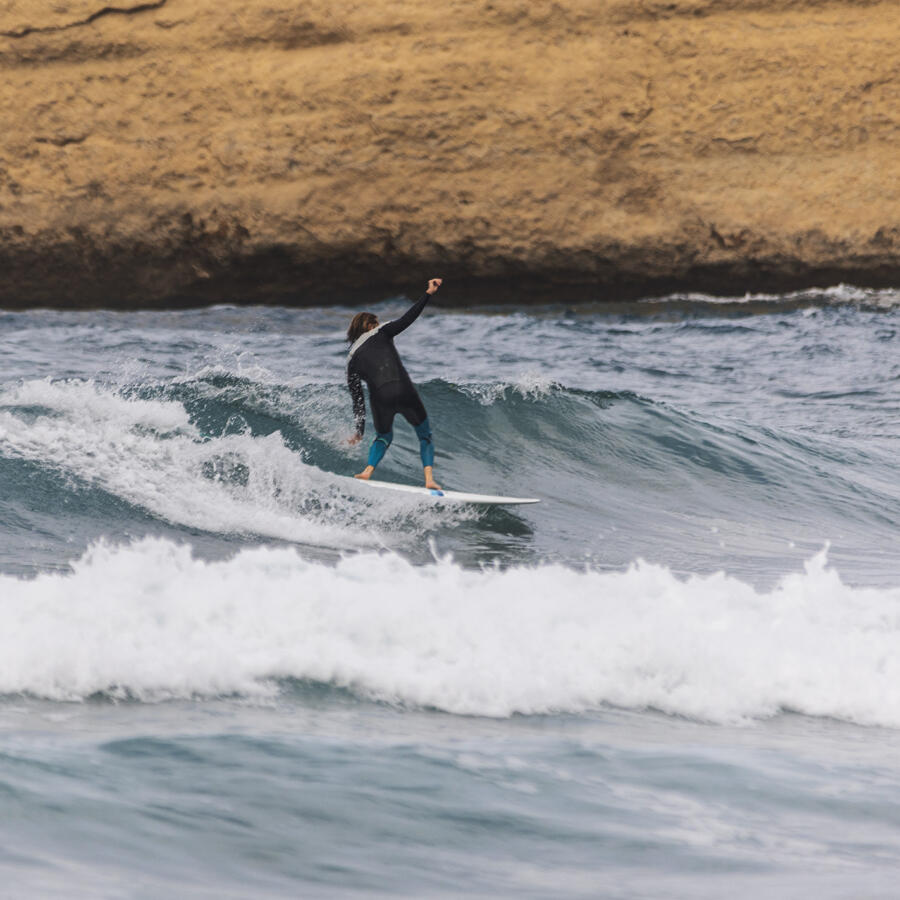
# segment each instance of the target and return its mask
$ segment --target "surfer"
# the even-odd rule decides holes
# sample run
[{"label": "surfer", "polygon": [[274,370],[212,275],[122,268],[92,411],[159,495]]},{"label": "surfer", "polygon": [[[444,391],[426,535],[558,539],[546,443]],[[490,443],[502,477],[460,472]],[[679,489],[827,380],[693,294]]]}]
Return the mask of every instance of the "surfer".
[{"label": "surfer", "polygon": [[354,445],[362,439],[365,427],[365,407],[361,381],[368,385],[370,406],[376,435],[369,451],[367,466],[355,478],[369,480],[393,440],[393,420],[397,413],[402,414],[413,427],[419,439],[426,488],[441,490],[433,477],[434,449],[431,430],[426,411],[394,345],[393,339],[412,324],[421,313],[431,295],[435,294],[442,283],[441,278],[431,278],[423,296],[399,318],[383,324],[371,312],[361,312],[354,316],[347,331],[347,340],[351,343],[347,363],[347,381],[352,399],[356,430],[349,442]]}]

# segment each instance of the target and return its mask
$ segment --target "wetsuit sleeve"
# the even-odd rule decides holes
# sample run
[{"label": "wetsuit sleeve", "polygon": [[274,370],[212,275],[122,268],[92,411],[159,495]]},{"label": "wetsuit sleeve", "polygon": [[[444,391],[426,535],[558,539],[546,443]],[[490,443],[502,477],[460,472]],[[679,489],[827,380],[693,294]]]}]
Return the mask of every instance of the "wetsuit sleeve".
[{"label": "wetsuit sleeve", "polygon": [[430,295],[426,292],[400,318],[389,322],[383,325],[380,330],[383,333],[392,338],[406,329],[416,320],[423,310],[428,301]]},{"label": "wetsuit sleeve", "polygon": [[365,428],[365,405],[360,376],[348,366],[347,377],[347,381],[352,401],[356,432],[359,437],[363,436]]}]

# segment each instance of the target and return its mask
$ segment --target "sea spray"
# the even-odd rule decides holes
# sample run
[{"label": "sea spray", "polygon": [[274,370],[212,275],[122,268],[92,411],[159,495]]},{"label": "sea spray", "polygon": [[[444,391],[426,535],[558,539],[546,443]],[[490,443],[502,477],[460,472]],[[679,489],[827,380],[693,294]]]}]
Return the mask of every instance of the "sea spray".
[{"label": "sea spray", "polygon": [[148,538],[127,547],[93,546],[68,574],[43,574],[31,581],[0,578],[0,694],[24,693],[60,700],[80,700],[97,693],[148,700],[220,696],[271,697],[288,678],[348,688],[362,698],[469,715],[494,716],[582,711],[607,704],[638,709],[648,708],[710,722],[735,723],[788,711],[900,728],[900,588],[865,589],[846,586],[821,553],[766,592],[723,574],[679,579],[666,568],[638,562],[622,572],[603,572],[553,565],[467,571],[448,559],[417,567],[392,553],[353,555],[334,567],[305,560],[292,549],[246,549],[227,561],[207,562],[192,557],[190,547]]},{"label": "sea spray", "polygon": [[70,480],[75,488],[99,490],[167,522],[213,533],[257,536],[342,549],[383,545],[382,530],[395,533],[401,525],[420,528],[440,514],[441,521],[461,521],[476,515],[471,509],[439,512],[399,497],[375,501],[348,478],[342,479],[305,461],[303,452],[289,447],[280,431],[254,435],[248,427],[204,435],[180,400],[137,398],[130,389],[119,389],[91,381],[42,379],[15,385],[0,392],[0,458],[29,460]]}]

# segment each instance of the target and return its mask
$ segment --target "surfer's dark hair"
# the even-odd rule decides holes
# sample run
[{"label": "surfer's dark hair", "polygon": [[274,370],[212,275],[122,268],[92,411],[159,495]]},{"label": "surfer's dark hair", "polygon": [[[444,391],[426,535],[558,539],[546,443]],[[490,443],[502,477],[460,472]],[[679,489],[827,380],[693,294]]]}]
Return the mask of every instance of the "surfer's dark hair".
[{"label": "surfer's dark hair", "polygon": [[362,312],[354,315],[347,332],[347,341],[351,343],[355,342],[360,336],[368,331],[376,325],[377,321],[377,317],[373,314],[369,312]]}]

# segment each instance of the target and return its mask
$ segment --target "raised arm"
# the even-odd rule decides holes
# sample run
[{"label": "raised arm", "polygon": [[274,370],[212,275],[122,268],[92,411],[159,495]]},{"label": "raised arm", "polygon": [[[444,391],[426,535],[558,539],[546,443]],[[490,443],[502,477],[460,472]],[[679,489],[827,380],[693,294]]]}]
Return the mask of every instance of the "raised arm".
[{"label": "raised arm", "polygon": [[441,278],[431,278],[425,293],[399,318],[384,324],[381,328],[381,332],[392,338],[406,329],[418,318],[428,301],[430,296],[436,293],[442,282]]}]

